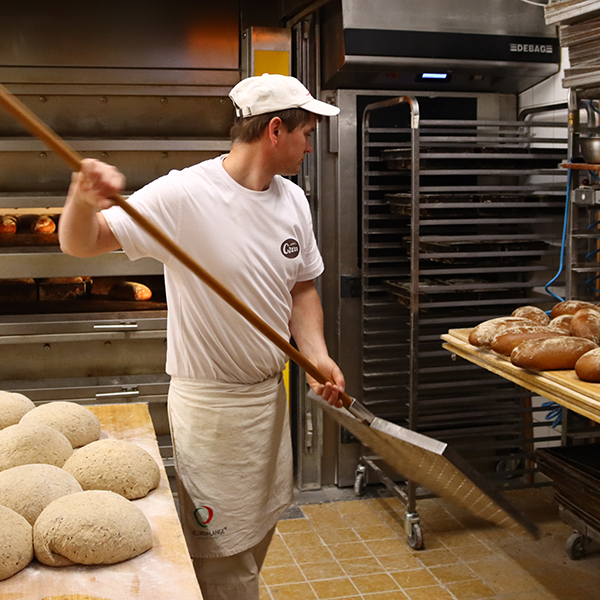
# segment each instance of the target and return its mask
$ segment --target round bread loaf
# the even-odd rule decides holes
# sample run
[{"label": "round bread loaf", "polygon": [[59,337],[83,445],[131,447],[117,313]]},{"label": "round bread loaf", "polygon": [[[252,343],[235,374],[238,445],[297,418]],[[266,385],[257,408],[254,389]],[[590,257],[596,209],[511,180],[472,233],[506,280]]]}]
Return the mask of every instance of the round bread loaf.
[{"label": "round bread loaf", "polygon": [[83,491],[81,486],[71,474],[58,467],[47,464],[30,464],[11,468],[0,472],[0,504],[13,510],[25,518],[32,526],[44,508],[52,501],[64,495]]},{"label": "round bread loaf", "polygon": [[566,300],[555,305],[552,309],[550,314],[551,320],[561,315],[568,314],[573,315],[580,310],[586,308],[594,309],[600,311],[600,307],[590,302],[577,300]]},{"label": "round bread loaf", "polygon": [[75,452],[64,464],[63,469],[72,475],[81,485],[84,490],[108,490],[119,494],[130,500],[144,497],[152,490],[157,487],[160,481],[160,473],[159,466],[151,455],[144,449],[128,441],[113,439],[103,439],[89,444]]},{"label": "round bread loaf", "polygon": [[523,306],[516,309],[511,313],[511,317],[520,317],[528,319],[532,321],[538,325],[548,325],[550,318],[548,314],[538,307],[534,306],[526,305],[528,306]]},{"label": "round bread loaf", "polygon": [[11,425],[17,424],[26,413],[35,408],[34,403],[28,398],[22,394],[5,391],[0,391],[0,430]]},{"label": "round bread loaf", "polygon": [[101,432],[101,425],[97,416],[87,408],[74,402],[58,401],[40,405],[28,413],[21,419],[21,423],[41,423],[54,428],[67,437],[73,448],[81,447],[91,442],[98,440]]},{"label": "round bread loaf", "polygon": [[585,338],[591,340],[596,344],[600,344],[600,311],[588,308],[579,310],[572,318],[570,326],[570,335]]},{"label": "round bread loaf", "polygon": [[42,512],[35,523],[33,531],[33,539],[36,558],[45,565],[59,567],[75,564],[96,565],[117,563],[138,556],[152,547],[152,534],[150,524],[141,510],[130,501],[110,491],[84,491],[61,497],[49,504]]},{"label": "round bread loaf", "polygon": [[[4,506],[0,506],[0,580],[6,579],[17,573],[26,567],[31,561],[34,556],[32,534],[32,526],[20,515],[14,511]],[[8,597],[13,597],[10,593]]]},{"label": "round bread loaf", "polygon": [[569,334],[544,326],[529,325],[531,326],[520,326],[509,329],[494,336],[491,345],[492,350],[500,354],[509,356],[514,348],[526,340],[540,340]]},{"label": "round bread loaf", "polygon": [[597,383],[600,382],[600,348],[596,348],[582,355],[575,364],[575,372],[580,380]]},{"label": "round bread loaf", "polygon": [[490,347],[493,337],[502,331],[517,325],[531,325],[531,320],[520,317],[500,317],[482,322],[472,329],[468,339],[470,344],[479,347]]},{"label": "round bread loaf", "polygon": [[0,431],[0,471],[27,464],[48,464],[61,467],[72,454],[73,449],[68,439],[57,430],[46,425],[35,423],[21,423],[7,427]]},{"label": "round bread loaf", "polygon": [[574,315],[568,314],[560,315],[555,318],[550,320],[548,327],[564,332],[570,335],[570,324],[572,320]]},{"label": "round bread loaf", "polygon": [[598,347],[595,343],[590,340],[569,336],[562,336],[538,340],[530,340],[522,342],[511,352],[510,359],[515,366],[538,371],[574,369],[576,362],[583,354]]}]

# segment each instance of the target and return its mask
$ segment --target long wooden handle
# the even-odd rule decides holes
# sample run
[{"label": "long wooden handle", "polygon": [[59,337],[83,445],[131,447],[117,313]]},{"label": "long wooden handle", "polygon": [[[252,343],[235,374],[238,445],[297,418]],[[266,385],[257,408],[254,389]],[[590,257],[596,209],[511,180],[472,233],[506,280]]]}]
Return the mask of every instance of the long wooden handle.
[{"label": "long wooden handle", "polygon": [[[303,355],[245,304],[209,273],[160,230],[127,202],[123,196],[117,195],[112,199],[144,230],[203,281],[209,287],[310,375],[321,384],[331,381]],[[74,171],[80,171],[82,157],[4,87],[0,83],[0,105],[29,131],[56,153]],[[340,397],[348,409],[354,400],[343,392]]]}]

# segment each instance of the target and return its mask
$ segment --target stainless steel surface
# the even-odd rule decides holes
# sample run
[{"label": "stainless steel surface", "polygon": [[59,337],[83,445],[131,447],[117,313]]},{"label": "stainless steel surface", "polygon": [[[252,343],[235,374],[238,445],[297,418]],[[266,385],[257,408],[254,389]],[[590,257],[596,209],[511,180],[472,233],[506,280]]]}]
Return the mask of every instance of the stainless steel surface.
[{"label": "stainless steel surface", "polygon": [[409,0],[371,0],[367,11],[362,0],[343,0],[342,9],[344,20],[348,28],[394,29],[418,31],[431,31],[444,32],[510,34],[510,35],[553,36],[554,30],[545,24],[541,9],[525,5],[519,0],[489,0],[484,4],[477,0],[453,0],[450,6],[446,0],[423,0],[416,2]]},{"label": "stainless steel surface", "polygon": [[[389,319],[389,314],[382,309],[379,320],[383,337],[386,327],[390,331],[386,345],[382,345],[369,356],[363,353],[363,329],[366,325],[361,316],[362,307],[360,285],[361,273],[362,231],[359,203],[359,152],[356,133],[360,126],[359,107],[370,102],[390,98],[390,92],[382,90],[338,90],[337,92],[323,91],[320,99],[330,99],[342,109],[335,130],[330,136],[320,137],[319,154],[324,162],[319,187],[318,222],[327,227],[328,235],[323,235],[320,241],[326,267],[322,280],[323,300],[325,315],[325,330],[328,347],[340,365],[347,379],[347,387],[363,404],[371,399],[370,387],[363,387],[363,370],[368,369],[380,374],[380,379],[384,381],[390,368],[402,360],[402,347],[398,345],[397,323]],[[354,484],[356,465],[360,457],[360,443],[345,438],[335,424],[327,420],[324,424],[324,454],[323,483],[350,486]],[[508,95],[428,92],[418,96],[430,98],[450,98],[459,102],[475,100],[477,107],[477,118],[483,120],[514,119],[517,110],[515,97]],[[405,388],[391,390],[398,402],[403,402],[406,395]],[[377,324],[377,319],[371,319],[369,323]]]},{"label": "stainless steel surface", "polygon": [[239,33],[239,2],[235,0],[224,0],[217,3],[179,3],[168,5],[157,3],[146,4],[130,3],[119,6],[118,19],[112,11],[101,12],[83,4],[75,11],[69,3],[37,8],[35,18],[19,4],[5,5],[0,26],[0,53],[3,65],[19,67],[69,67],[151,69],[238,69]]},{"label": "stainless steel surface", "polygon": [[[0,24],[1,82],[62,137],[67,138],[84,157],[94,157],[116,165],[126,176],[128,194],[173,169],[180,169],[228,151],[233,110],[227,94],[239,79],[239,0],[227,0],[217,5],[144,6],[144,11],[132,6],[123,7],[117,20],[83,6],[75,12],[66,6],[39,7],[33,20],[18,6],[7,9]],[[0,342],[4,359],[0,388],[24,392],[36,402],[64,399],[85,403],[148,401],[157,434],[169,436],[166,403],[169,377],[164,372],[166,352],[166,309],[126,310],[105,305],[100,309],[96,303],[71,305],[73,312],[59,302],[43,303],[23,311],[4,303],[0,312]],[[59,214],[72,176],[55,155],[30,138],[16,122],[0,113],[0,214],[12,211]],[[31,246],[16,238],[13,245],[1,246],[2,278],[34,278],[88,276],[95,280],[112,277],[162,282],[163,266],[150,258],[131,262],[122,251],[83,260],[62,254],[57,243]]]},{"label": "stainless steel surface", "polygon": [[581,146],[582,155],[586,163],[591,164],[596,164],[600,163],[600,137],[580,137],[579,142]]},{"label": "stainless steel surface", "polygon": [[[333,0],[323,7],[323,69],[325,85],[331,88],[358,87],[372,89],[419,89],[458,91],[473,90],[517,93],[557,72],[560,58],[556,31],[545,24],[542,10],[517,0],[486,2],[485,7],[476,0],[461,0],[452,3],[451,9],[444,0],[375,0],[368,8],[359,0]],[[442,80],[422,79],[423,72],[444,72],[448,76]]]}]

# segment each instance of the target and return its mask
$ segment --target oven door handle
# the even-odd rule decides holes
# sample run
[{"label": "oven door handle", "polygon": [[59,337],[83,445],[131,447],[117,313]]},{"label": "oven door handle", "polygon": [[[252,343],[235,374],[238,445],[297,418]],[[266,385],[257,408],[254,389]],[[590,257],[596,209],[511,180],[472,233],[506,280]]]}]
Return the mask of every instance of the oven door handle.
[{"label": "oven door handle", "polygon": [[93,327],[94,330],[120,330],[118,331],[127,330],[134,330],[138,329],[138,323],[134,322],[130,323],[126,323],[106,324],[94,324]]},{"label": "oven door handle", "polygon": [[123,390],[119,392],[113,392],[99,393],[95,394],[95,398],[98,399],[118,397],[128,397],[139,396],[140,393],[139,390]]}]

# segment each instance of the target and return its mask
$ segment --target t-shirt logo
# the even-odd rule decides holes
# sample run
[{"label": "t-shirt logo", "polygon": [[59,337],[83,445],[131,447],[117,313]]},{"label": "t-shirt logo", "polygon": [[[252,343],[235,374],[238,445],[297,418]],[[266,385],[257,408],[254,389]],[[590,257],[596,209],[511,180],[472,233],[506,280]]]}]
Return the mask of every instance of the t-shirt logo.
[{"label": "t-shirt logo", "polygon": [[299,243],[291,238],[284,241],[281,246],[281,251],[284,257],[291,259],[295,258],[299,255],[300,251]]}]

